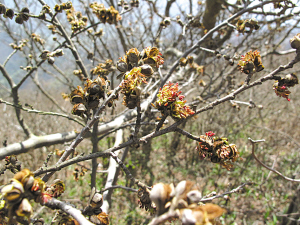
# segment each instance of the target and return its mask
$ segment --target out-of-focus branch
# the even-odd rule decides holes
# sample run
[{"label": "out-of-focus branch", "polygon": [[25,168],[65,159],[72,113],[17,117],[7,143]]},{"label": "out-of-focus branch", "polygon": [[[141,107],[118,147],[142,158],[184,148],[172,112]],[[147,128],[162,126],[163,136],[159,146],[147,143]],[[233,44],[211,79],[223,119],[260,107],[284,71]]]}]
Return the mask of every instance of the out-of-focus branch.
[{"label": "out-of-focus branch", "polygon": [[213,199],[225,197],[223,196],[228,195],[234,193],[235,193],[241,190],[247,185],[251,185],[254,183],[252,182],[246,182],[235,188],[230,191],[225,192],[221,194],[212,196],[213,197],[205,197],[205,196],[199,201],[202,202],[212,201]]},{"label": "out-of-focus branch", "polygon": [[3,75],[8,82],[11,88],[15,86],[15,84],[11,77],[10,77],[8,73],[4,67],[4,66],[0,64],[0,69]]},{"label": "out-of-focus branch", "polygon": [[178,218],[179,216],[178,211],[173,211],[175,210],[171,211],[169,210],[168,212],[163,214],[158,217],[154,218],[149,224],[150,225],[157,225],[162,224],[162,223],[167,221],[173,218]]},{"label": "out-of-focus branch", "polygon": [[135,189],[132,188],[119,185],[114,185],[116,186],[110,186],[112,187],[105,188],[100,191],[100,193],[102,193],[108,190],[119,189],[117,188],[123,189],[127,191],[136,192],[139,190]]},{"label": "out-of-focus branch", "polygon": [[92,223],[81,214],[81,211],[59,200],[54,198],[50,198],[44,205],[52,209],[60,209],[69,215],[70,215],[81,225],[93,225],[93,223]]},{"label": "out-of-focus branch", "polygon": [[17,49],[13,49],[15,50],[8,56],[3,64],[3,67],[5,67],[7,63],[10,59],[17,51]]}]

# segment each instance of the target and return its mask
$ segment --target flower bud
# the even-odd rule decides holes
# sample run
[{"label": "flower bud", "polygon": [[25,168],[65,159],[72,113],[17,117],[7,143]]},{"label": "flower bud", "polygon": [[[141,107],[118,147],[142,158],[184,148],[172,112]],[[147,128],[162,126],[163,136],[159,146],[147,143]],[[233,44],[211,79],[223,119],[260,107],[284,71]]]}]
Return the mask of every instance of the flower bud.
[{"label": "flower bud", "polygon": [[72,7],[72,3],[73,2],[69,1],[65,3],[64,8],[65,9],[71,9]]},{"label": "flower bud", "polygon": [[48,59],[48,63],[52,65],[53,65],[55,61],[54,57],[49,57]]},{"label": "flower bud", "polygon": [[20,15],[24,21],[28,21],[29,17],[29,15],[27,14],[22,13],[21,15],[20,13]]},{"label": "flower bud", "polygon": [[11,19],[14,17],[14,11],[11,9],[6,9],[6,11],[4,15],[6,16],[4,17],[7,17]]},{"label": "flower bud", "polygon": [[98,37],[104,36],[103,35],[103,28],[102,28],[100,29],[98,30],[100,31],[95,32],[94,35]]},{"label": "flower bud", "polygon": [[286,86],[291,87],[292,87],[299,83],[298,78],[294,73],[293,73],[286,75],[284,79],[284,82]]},{"label": "flower bud", "polygon": [[296,49],[300,49],[300,33],[298,33],[298,34],[294,36],[294,37],[290,39],[290,44],[292,48]]},{"label": "flower bud", "polygon": [[61,5],[56,4],[54,8],[55,12],[58,13],[62,12],[63,8],[62,6],[61,8]]},{"label": "flower bud", "polygon": [[6,10],[6,9],[5,5],[1,4],[0,5],[0,14],[5,14]]},{"label": "flower bud", "polygon": [[179,64],[181,66],[186,66],[187,64],[187,59],[185,58],[181,58]]},{"label": "flower bud", "polygon": [[39,57],[43,60],[46,60],[49,56],[50,51],[46,50],[44,50]]},{"label": "flower bud", "polygon": [[140,53],[139,52],[136,48],[133,48],[131,49],[127,52],[126,53],[128,60],[133,63],[137,63],[138,62]]},{"label": "flower bud", "polygon": [[117,69],[121,72],[126,72],[128,70],[128,66],[126,62],[122,61],[118,61],[120,62],[117,62]]},{"label": "flower bud", "polygon": [[24,193],[24,189],[22,183],[21,183],[17,180],[16,179],[12,179],[10,184],[9,184],[5,186],[1,189],[1,193],[6,200],[10,203],[15,203],[20,201],[23,193]]},{"label": "flower bud", "polygon": [[171,21],[170,17],[166,17],[164,20],[164,24],[167,26],[170,25]]},{"label": "flower bud", "polygon": [[62,49],[57,49],[55,52],[55,56],[59,57],[57,56],[63,56],[64,54]]},{"label": "flower bud", "polygon": [[28,8],[27,7],[23,7],[25,8],[22,8],[21,12],[24,13],[29,13],[30,12]]},{"label": "flower bud", "polygon": [[157,208],[157,214],[160,215],[166,212],[167,210],[167,208],[165,208],[166,204],[171,200],[171,196],[175,195],[174,194],[174,188],[173,184],[169,185],[170,184],[157,183],[159,184],[154,185],[150,193],[150,198],[152,202],[154,202]]},{"label": "flower bud", "polygon": [[23,20],[24,21],[22,17],[19,15],[15,18],[15,22],[19,24],[23,24]]},{"label": "flower bud", "polygon": [[81,103],[77,104],[76,103],[73,107],[72,112],[72,114],[80,116],[84,116],[83,115],[87,110],[85,106]]},{"label": "flower bud", "polygon": [[154,72],[151,66],[147,64],[143,64],[145,65],[140,66],[141,70],[141,73],[144,74],[144,75],[149,77],[150,76],[154,73]]},{"label": "flower bud", "polygon": [[33,211],[32,208],[31,204],[30,204],[28,199],[26,198],[24,198],[15,212],[18,216],[22,217],[26,217],[29,218]]}]

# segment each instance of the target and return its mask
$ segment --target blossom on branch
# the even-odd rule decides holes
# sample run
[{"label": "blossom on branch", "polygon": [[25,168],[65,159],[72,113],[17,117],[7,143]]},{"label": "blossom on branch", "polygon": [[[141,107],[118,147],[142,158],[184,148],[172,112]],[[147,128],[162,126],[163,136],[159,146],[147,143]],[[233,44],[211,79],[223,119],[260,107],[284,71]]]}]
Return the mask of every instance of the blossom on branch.
[{"label": "blossom on branch", "polygon": [[249,74],[254,72],[258,72],[264,69],[264,67],[261,60],[260,52],[256,50],[253,53],[251,49],[249,52],[248,51],[244,57],[242,54],[241,59],[238,64],[238,67],[240,71],[246,74]]},{"label": "blossom on branch", "polygon": [[158,99],[157,100],[153,106],[159,110],[163,115],[166,113],[170,115],[174,120],[182,119],[194,114],[195,113],[190,107],[185,105],[186,101],[182,99],[186,96],[182,95],[181,96],[181,91],[178,91],[178,83],[174,84],[170,82],[164,86],[162,89],[160,89],[158,94],[157,95]]},{"label": "blossom on branch", "polygon": [[96,2],[90,4],[90,8],[92,8],[94,13],[102,23],[115,24],[122,19],[122,18],[118,11],[112,6],[106,9],[104,5]]},{"label": "blossom on branch", "polygon": [[292,87],[299,83],[298,80],[297,76],[293,73],[286,75],[285,78],[277,77],[275,83],[273,84],[273,88],[277,96],[282,97],[290,101],[289,96],[290,92],[291,93],[288,88],[291,87]]},{"label": "blossom on branch", "polygon": [[217,163],[224,167],[228,170],[229,170],[234,166],[229,162],[235,162],[239,156],[239,153],[235,144],[230,144],[228,143],[228,139],[223,137],[224,138],[214,137],[215,133],[214,133],[210,131],[205,133],[207,134],[206,135],[202,135],[200,136],[201,142],[199,142],[197,147],[196,148],[198,151],[201,158],[209,158],[213,163]]}]

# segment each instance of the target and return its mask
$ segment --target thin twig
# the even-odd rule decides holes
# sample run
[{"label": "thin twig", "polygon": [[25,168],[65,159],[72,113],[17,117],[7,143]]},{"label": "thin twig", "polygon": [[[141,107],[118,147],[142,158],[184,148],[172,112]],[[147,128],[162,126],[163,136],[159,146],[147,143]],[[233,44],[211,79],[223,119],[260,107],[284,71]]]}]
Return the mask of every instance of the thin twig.
[{"label": "thin twig", "polygon": [[201,142],[201,139],[198,137],[193,135],[182,129],[177,127],[175,130],[176,131],[188,137],[189,138],[198,142]]},{"label": "thin twig", "polygon": [[260,142],[264,142],[266,140],[253,140],[250,138],[248,138],[252,145],[252,154],[255,160],[261,165],[265,168],[275,173],[284,179],[288,181],[296,182],[300,183],[300,179],[295,179],[287,177],[282,174],[278,171],[266,165],[258,159],[258,158],[255,154],[255,144]]},{"label": "thin twig", "polygon": [[[71,144],[65,151],[61,158],[58,160],[57,164],[64,162],[75,149],[79,143],[83,140],[85,135],[93,126],[96,122],[97,121],[99,120],[100,116],[99,116],[102,111],[106,108],[106,106],[110,100],[114,98],[121,89],[121,87],[119,86],[117,87],[116,87],[111,95],[107,98],[105,100],[102,104],[96,111],[91,121],[84,127],[76,138]],[[52,176],[54,172],[50,172],[52,173],[46,174],[43,178],[43,180],[46,181]]]},{"label": "thin twig", "polygon": [[220,198],[225,196],[226,195],[230,194],[235,193],[241,190],[247,185],[251,185],[254,183],[252,182],[247,182],[242,184],[236,188],[232,189],[231,191],[225,192],[221,194],[206,198],[202,198],[200,201],[200,202],[204,202],[211,201],[216,198]]},{"label": "thin twig", "polygon": [[47,112],[34,109],[32,109],[26,108],[21,105],[16,105],[7,101],[0,99],[0,104],[3,103],[7,105],[12,106],[16,108],[20,109],[29,113],[35,113],[41,115],[48,115],[61,117],[66,118],[69,120],[73,121],[81,125],[81,126],[85,126],[85,124],[84,124],[75,118],[72,117],[68,115],[54,112]]}]

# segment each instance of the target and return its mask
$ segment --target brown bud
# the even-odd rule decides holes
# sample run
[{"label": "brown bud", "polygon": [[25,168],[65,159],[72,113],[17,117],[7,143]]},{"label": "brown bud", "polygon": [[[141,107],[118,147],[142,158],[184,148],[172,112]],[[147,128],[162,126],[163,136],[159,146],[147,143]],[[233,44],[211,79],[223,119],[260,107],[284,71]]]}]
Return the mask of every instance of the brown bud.
[{"label": "brown bud", "polygon": [[73,107],[72,112],[72,114],[80,116],[84,116],[83,115],[87,110],[85,106],[81,103],[77,104],[76,103]]},{"label": "brown bud", "polygon": [[55,61],[54,57],[49,57],[48,59],[48,63],[52,65],[53,65]]},{"label": "brown bud", "polygon": [[139,52],[135,49],[137,51],[131,51],[127,53],[127,57],[129,61],[133,63],[137,63],[139,59]]},{"label": "brown bud", "polygon": [[0,14],[4,14],[6,12],[6,8],[5,5],[1,4],[0,5]]},{"label": "brown bud", "polygon": [[291,87],[292,87],[299,83],[298,78],[294,73],[293,73],[286,75],[284,79],[284,82],[286,86]]},{"label": "brown bud", "polygon": [[223,56],[225,60],[229,60],[230,58],[231,57],[227,55],[223,55]]},{"label": "brown bud", "polygon": [[46,60],[49,56],[50,51],[46,50],[44,50],[39,57],[43,60]]},{"label": "brown bud", "polygon": [[188,64],[192,64],[194,62],[194,58],[192,56],[188,56],[187,58],[187,62]]},{"label": "brown bud", "polygon": [[22,217],[26,217],[29,218],[32,213],[33,212],[32,207],[28,199],[26,198],[24,198],[15,212],[18,216]]},{"label": "brown bud", "polygon": [[16,203],[20,201],[23,193],[24,193],[24,189],[22,183],[15,179],[11,179],[11,183],[3,187],[2,186],[1,192],[2,196],[9,202],[12,203]]},{"label": "brown bud", "polygon": [[23,169],[23,170],[19,172],[14,175],[14,179],[15,179],[21,182],[22,183],[24,182],[25,178],[29,176],[33,176],[33,175],[29,169]]},{"label": "brown bud", "polygon": [[88,20],[89,19],[85,16],[83,16],[82,19],[82,21],[86,23]]},{"label": "brown bud", "polygon": [[95,55],[91,52],[89,52],[87,56],[87,59],[92,60],[94,56]]},{"label": "brown bud", "polygon": [[11,9],[6,9],[5,16],[11,19],[14,17],[14,11]]},{"label": "brown bud", "polygon": [[128,70],[128,66],[126,62],[122,61],[118,61],[120,62],[117,62],[117,69],[121,72],[126,72]]},{"label": "brown bud", "polygon": [[76,16],[78,19],[82,18],[82,13],[80,12],[76,12]]},{"label": "brown bud", "polygon": [[185,58],[181,58],[179,64],[181,66],[186,66],[187,64],[187,59]]},{"label": "brown bud", "polygon": [[147,64],[145,64],[139,67],[141,68],[141,73],[145,75],[146,76],[151,76],[154,72],[151,66]]},{"label": "brown bud", "polygon": [[71,103],[74,104],[83,103],[84,100],[83,100],[82,96],[78,95],[75,95],[71,97]]},{"label": "brown bud", "polygon": [[23,20],[24,21],[21,15],[19,15],[15,18],[15,22],[19,24],[23,24]]},{"label": "brown bud", "polygon": [[91,207],[94,208],[100,208],[102,206],[103,202],[103,198],[101,194],[99,193],[95,193],[90,202]]},{"label": "brown bud", "polygon": [[27,14],[21,13],[20,15],[24,21],[28,21],[29,17],[29,15]]},{"label": "brown bud", "polygon": [[44,5],[42,8],[42,10],[46,11],[44,12],[46,13],[50,13],[50,6],[48,5]]},{"label": "brown bud", "polygon": [[21,12],[24,13],[29,13],[30,12],[28,8],[27,7],[23,7],[25,8],[22,8]]},{"label": "brown bud", "polygon": [[164,20],[164,24],[167,26],[170,25],[171,21],[170,17],[166,17]]},{"label": "brown bud", "polygon": [[154,67],[155,65],[156,67],[156,63],[154,59],[151,58],[147,58],[144,60],[144,64],[149,64],[149,65]]},{"label": "brown bud", "polygon": [[96,35],[94,36],[101,37],[103,34],[103,28],[100,29],[100,30],[94,33]]},{"label": "brown bud", "polygon": [[62,12],[63,8],[62,9],[61,5],[56,4],[54,8],[55,12],[58,13]]},{"label": "brown bud", "polygon": [[294,36],[294,37],[290,39],[290,44],[292,48],[296,49],[300,49],[300,33],[298,33],[298,34]]},{"label": "brown bud", "polygon": [[127,2],[125,2],[124,5],[124,10],[128,10],[129,8],[129,6]]},{"label": "brown bud", "polygon": [[98,94],[101,90],[101,89],[100,85],[96,83],[92,83],[89,89],[89,94],[93,95]]},{"label": "brown bud", "polygon": [[39,14],[38,18],[44,20],[46,19],[46,16],[44,11],[43,11]]},{"label": "brown bud", "polygon": [[58,57],[59,56],[63,56],[64,54],[62,49],[57,49],[54,53],[54,55]]},{"label": "brown bud", "polygon": [[73,2],[69,1],[65,3],[64,8],[65,9],[71,9],[72,7],[72,3]]}]

